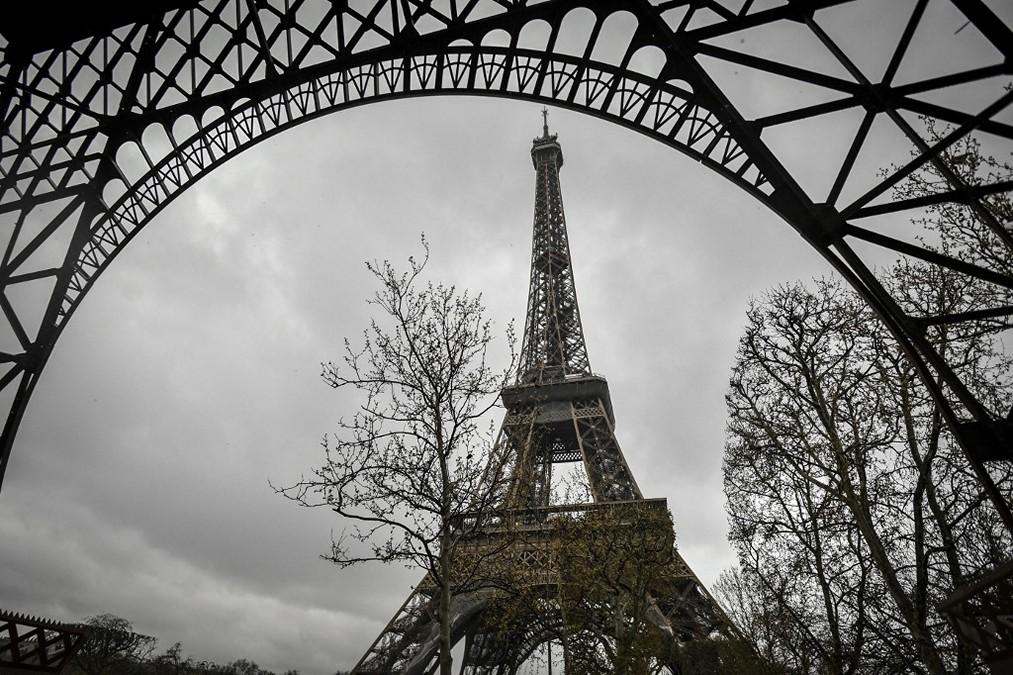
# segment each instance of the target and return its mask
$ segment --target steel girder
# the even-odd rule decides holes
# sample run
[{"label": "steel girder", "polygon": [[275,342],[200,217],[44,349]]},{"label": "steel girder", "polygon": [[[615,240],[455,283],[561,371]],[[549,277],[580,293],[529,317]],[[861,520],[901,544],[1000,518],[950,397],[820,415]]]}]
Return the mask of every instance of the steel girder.
[{"label": "steel girder", "polygon": [[535,139],[531,153],[532,161],[536,171],[532,252],[528,301],[518,375],[518,383],[540,383],[544,381],[562,380],[569,376],[589,376],[591,372],[580,317],[571,263],[559,177],[559,171],[563,164],[563,154],[554,134],[550,136],[546,120],[542,137]]},{"label": "steel girder", "polygon": [[994,674],[1009,673],[1013,667],[1013,571],[1013,559],[956,591],[946,600],[942,608],[959,636],[967,643],[982,650]]},{"label": "steel girder", "polygon": [[86,628],[79,626],[72,626],[48,620],[0,610],[0,672],[10,675],[33,673],[60,673],[86,640]]},{"label": "steel girder", "polygon": [[[556,0],[534,4],[501,0],[418,0],[333,3],[328,0],[207,0],[151,14],[130,23],[40,51],[8,34],[1,61],[0,212],[8,239],[0,265],[0,311],[9,341],[0,348],[0,388],[11,401],[0,444],[0,478],[34,386],[62,329],[98,276],[151,218],[200,177],[254,143],[315,116],[371,101],[434,94],[482,94],[551,102],[631,127],[693,157],[745,189],[777,212],[857,288],[910,353],[1010,528],[1013,516],[992,486],[982,462],[1013,457],[1006,413],[985,407],[925,335],[933,326],[1011,315],[1013,307],[1004,305],[951,316],[917,316],[907,313],[876,276],[861,247],[868,243],[1009,289],[1013,281],[1008,269],[950,258],[911,236],[906,239],[857,224],[870,217],[910,212],[936,203],[957,202],[973,208],[986,234],[1008,248],[1013,238],[988,206],[987,197],[1012,189],[1009,181],[983,179],[971,185],[945,163],[946,150],[973,131],[1013,140],[1013,127],[1000,117],[1013,98],[994,77],[1013,73],[1013,32],[980,0],[948,0],[997,54],[995,64],[928,75],[898,86],[892,82],[922,18],[927,0],[917,0],[897,39],[894,55],[883,77],[867,77],[823,27],[822,12],[835,11],[853,0],[743,2],[626,0],[608,3]],[[860,110],[865,114],[844,158],[831,168],[837,177],[828,194],[808,193],[766,142],[765,134],[842,110]],[[763,116],[744,114],[741,99],[722,89],[705,65],[716,61],[773,74],[835,95],[831,100]],[[726,38],[782,26],[802,31],[848,74],[841,78],[725,46]],[[851,202],[839,199],[877,118],[889,121],[910,143],[913,157]],[[891,197],[891,187],[927,163],[934,163],[949,182],[935,195],[914,200]],[[992,88],[993,96],[974,113],[925,101],[924,94],[970,83]],[[635,29],[613,59],[598,60],[594,49],[609,16],[620,11],[635,19]],[[594,23],[579,49],[555,50],[569,12],[582,8],[593,13]],[[942,140],[931,142],[909,120],[916,113],[954,125]],[[521,32],[534,21],[546,22],[550,34],[541,49],[520,46]],[[636,66],[645,50],[662,55],[656,67]],[[505,31],[510,43],[491,47],[484,38],[495,31]],[[47,299],[19,304],[18,297]]]},{"label": "steel girder", "polygon": [[[248,147],[308,119],[369,102],[424,95],[477,94],[539,101],[577,110],[635,130],[694,158],[753,195],[783,218],[864,296],[909,354],[1007,527],[1013,530],[1013,513],[987,473],[986,462],[1013,460],[1013,429],[1005,411],[988,408],[967,385],[953,359],[933,346],[932,330],[968,322],[1007,319],[1013,312],[1010,302],[951,314],[920,315],[886,286],[873,268],[877,251],[923,261],[949,274],[1013,290],[1009,256],[1013,238],[989,202],[1012,190],[1013,181],[993,176],[970,177],[956,168],[950,151],[971,135],[1004,143],[1013,141],[1008,115],[1013,93],[1005,84],[1013,70],[1013,32],[985,0],[916,0],[908,4],[849,0],[546,0],[198,0],[159,1],[138,9],[134,3],[113,3],[94,20],[48,30],[63,7],[15,22],[8,7],[0,26],[0,224],[6,240],[0,267],[0,393],[9,407],[0,440],[0,481],[29,399],[61,332],[97,278],[150,219],[202,176]],[[902,219],[939,204],[961,204],[973,211],[983,241],[1002,253],[995,259],[957,259],[919,239],[913,227],[901,233],[880,224],[884,218]],[[928,60],[903,80],[897,76],[929,13],[939,6],[961,20],[953,32],[972,34],[993,57],[986,63],[964,67],[944,59]],[[829,189],[814,188],[773,138],[842,112],[857,113],[862,122],[845,133],[847,152],[833,157],[815,146],[805,150],[832,178]],[[829,27],[842,12],[868,5],[864,26],[888,26],[888,15],[903,12],[884,71],[869,73]],[[821,91],[819,98],[771,113],[755,112],[748,87],[738,89],[719,75],[723,66],[776,77],[793,87]],[[861,160],[876,143],[875,128],[882,123],[910,147],[910,157],[897,167],[870,166]],[[928,165],[943,178],[935,193],[915,198],[897,197],[892,188]],[[796,59],[769,56],[747,47],[756,36],[760,41],[800,40]],[[598,50],[619,13],[633,25],[618,49]],[[916,117],[925,116],[946,127],[939,138],[925,133]],[[592,17],[589,30],[575,30],[569,19],[579,13]],[[958,103],[942,94],[969,86],[974,92]],[[547,26],[544,39],[530,43],[525,28]],[[845,188],[854,182],[866,186],[854,195]]]}]

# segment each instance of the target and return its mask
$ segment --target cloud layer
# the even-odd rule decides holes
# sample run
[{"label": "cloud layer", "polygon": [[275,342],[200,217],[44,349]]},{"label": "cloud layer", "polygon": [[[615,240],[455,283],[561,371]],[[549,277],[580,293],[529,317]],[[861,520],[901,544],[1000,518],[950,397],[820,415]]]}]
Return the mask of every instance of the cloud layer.
[{"label": "cloud layer", "polygon": [[[98,282],[58,344],[22,428],[0,499],[0,541],[4,541],[0,604],[68,620],[109,611],[123,616],[167,647],[177,640],[197,658],[256,660],[263,667],[322,675],[353,665],[419,578],[418,571],[378,567],[338,571],[319,559],[337,523],[328,514],[300,509],[274,495],[267,482],[289,483],[320,461],[318,442],[349,404],[318,380],[319,362],[338,357],[342,337],[357,335],[368,322],[366,258],[405,262],[425,230],[433,248],[432,278],[479,291],[500,328],[512,317],[523,323],[533,203],[529,142],[541,129],[536,105],[461,98],[396,102],[339,113],[271,139],[211,174],[158,216]],[[723,396],[748,297],[767,285],[824,271],[816,254],[762,205],[696,163],[633,133],[572,113],[553,111],[549,120],[567,155],[562,184],[581,310],[593,369],[610,379],[620,443],[646,497],[668,497],[683,555],[707,584],[734,561],[726,542],[720,471],[724,418]]]}]

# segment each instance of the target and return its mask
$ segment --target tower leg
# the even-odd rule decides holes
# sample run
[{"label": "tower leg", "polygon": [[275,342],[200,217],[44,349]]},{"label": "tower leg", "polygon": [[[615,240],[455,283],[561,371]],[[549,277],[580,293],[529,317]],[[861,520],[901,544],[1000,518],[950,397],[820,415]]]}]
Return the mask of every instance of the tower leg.
[{"label": "tower leg", "polygon": [[600,401],[594,401],[589,404],[585,402],[574,402],[572,407],[573,423],[592,493],[596,501],[628,501],[642,499],[642,494],[627,464],[613,432],[612,427],[603,405]]},{"label": "tower leg", "polygon": [[461,675],[508,675],[513,671],[509,666],[509,652],[493,633],[475,632],[467,634],[465,651],[460,671]]},{"label": "tower leg", "polygon": [[[404,675],[427,675],[438,668],[439,625],[435,599],[424,581],[415,589],[351,672],[361,675],[398,673]],[[481,592],[457,595],[451,599],[450,614],[452,621],[450,628],[452,646],[464,637],[487,603],[487,595]]]}]

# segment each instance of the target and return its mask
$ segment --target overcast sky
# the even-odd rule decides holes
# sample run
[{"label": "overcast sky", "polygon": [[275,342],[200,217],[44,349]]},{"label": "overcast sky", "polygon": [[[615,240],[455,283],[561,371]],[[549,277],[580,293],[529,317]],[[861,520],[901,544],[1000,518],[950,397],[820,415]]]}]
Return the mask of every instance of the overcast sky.
[{"label": "overcast sky", "polygon": [[[540,132],[540,105],[461,97],[394,102],[354,109],[316,120],[265,142],[210,174],[155,219],[96,284],[60,339],[24,420],[0,497],[0,605],[68,621],[112,611],[168,646],[179,640],[188,654],[223,661],[246,657],[267,668],[321,675],[354,665],[421,575],[399,567],[370,566],[340,571],[319,559],[338,523],[326,513],[299,508],[272,493],[267,482],[289,483],[321,461],[319,439],[351,405],[319,380],[320,361],[339,358],[343,336],[357,336],[370,317],[364,301],[374,288],[362,261],[382,257],[403,265],[425,231],[432,247],[431,279],[480,291],[498,326],[524,319],[534,190],[529,141]],[[749,297],[775,284],[828,272],[821,258],[767,208],[696,162],[634,133],[576,113],[552,109],[549,120],[567,159],[561,177],[577,289],[592,368],[609,380],[617,420],[616,435],[645,496],[668,498],[682,555],[707,585],[735,561],[728,544],[720,472],[725,420],[723,397]],[[785,151],[799,162],[806,180],[820,179],[813,139],[795,138]],[[776,96],[748,79],[741,93],[760,108]],[[821,127],[814,137],[847,148]]]}]

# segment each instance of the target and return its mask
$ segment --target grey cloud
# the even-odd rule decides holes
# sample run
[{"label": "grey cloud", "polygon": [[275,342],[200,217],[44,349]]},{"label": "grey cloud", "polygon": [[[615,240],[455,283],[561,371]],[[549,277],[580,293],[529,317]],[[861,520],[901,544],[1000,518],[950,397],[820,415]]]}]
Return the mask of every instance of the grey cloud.
[{"label": "grey cloud", "polygon": [[[273,495],[266,481],[291,482],[319,461],[318,441],[350,403],[318,382],[319,361],[340,357],[341,337],[358,335],[370,316],[363,300],[371,291],[363,259],[386,258],[399,262],[419,252],[418,235],[424,229],[433,247],[432,278],[481,292],[500,328],[513,316],[523,322],[534,184],[527,148],[539,129],[537,107],[499,100],[412,100],[353,110],[313,122],[261,144],[210,175],[159,216],[99,281],[59,343],[22,429],[0,500],[0,532],[15,544],[5,552],[0,602],[70,620],[107,611],[124,615],[138,627],[203,658],[250,658],[268,668],[321,674],[352,665],[417,581],[418,572],[397,568],[334,569],[319,559],[336,524],[327,513],[301,510]],[[549,119],[567,154],[562,178],[581,309],[594,369],[610,379],[618,417],[617,435],[647,496],[668,497],[686,559],[707,583],[733,561],[726,543],[720,476],[726,379],[747,299],[758,287],[824,270],[798,237],[749,197],[685,158],[633,133],[567,112],[553,111]]]}]

